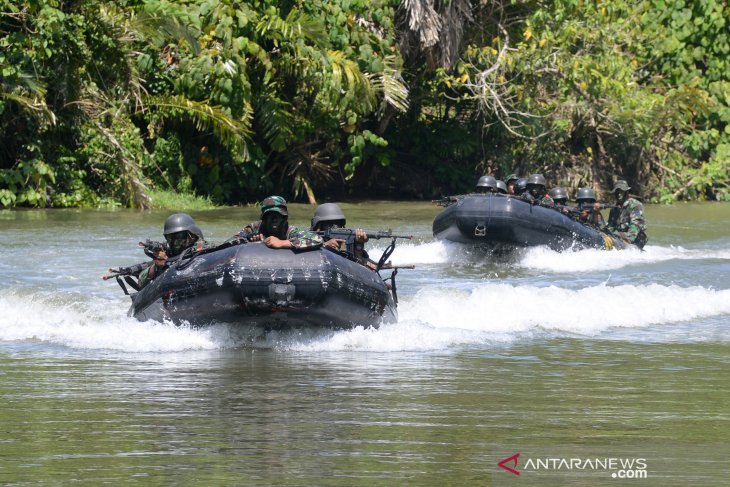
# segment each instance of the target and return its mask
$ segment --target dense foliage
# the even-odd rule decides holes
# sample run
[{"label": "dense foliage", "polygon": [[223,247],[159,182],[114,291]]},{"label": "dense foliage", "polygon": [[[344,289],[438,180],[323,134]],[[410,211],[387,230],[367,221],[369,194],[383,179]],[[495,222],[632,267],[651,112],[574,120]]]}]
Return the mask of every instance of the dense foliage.
[{"label": "dense foliage", "polygon": [[122,205],[146,208],[159,190],[201,195],[221,204],[252,202],[272,192],[299,199],[362,197],[426,198],[471,188],[478,175],[543,172],[553,183],[575,188],[586,184],[604,191],[619,177],[629,180],[635,192],[655,201],[710,199],[730,200],[730,8],[724,0],[557,1],[403,0],[134,0],[120,1],[0,0],[0,207]]}]

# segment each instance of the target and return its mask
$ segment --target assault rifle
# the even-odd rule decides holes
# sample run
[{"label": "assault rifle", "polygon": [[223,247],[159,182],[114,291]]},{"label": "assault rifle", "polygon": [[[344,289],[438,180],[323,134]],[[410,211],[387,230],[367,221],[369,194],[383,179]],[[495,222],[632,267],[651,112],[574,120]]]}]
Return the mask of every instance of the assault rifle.
[{"label": "assault rifle", "polygon": [[[108,274],[101,276],[104,281],[114,277],[128,296],[129,294],[124,283],[125,282],[136,291],[140,290],[139,284],[134,278],[138,279],[141,272],[148,268],[152,263],[148,261],[125,267],[111,268],[108,269]],[[161,250],[168,252],[169,250],[167,243],[155,241],[148,239],[146,241],[138,243],[148,257],[154,259],[156,253]],[[178,255],[174,257],[168,257],[166,262],[165,267],[169,266],[171,262],[179,259],[182,255]]]},{"label": "assault rifle", "polygon": [[[356,252],[363,250],[362,244],[356,242],[356,229],[340,228],[333,227],[323,231],[317,231],[317,234],[322,236],[325,242],[331,239],[345,240],[345,248],[348,258],[356,257]],[[369,239],[375,239],[390,238],[395,240],[399,238],[411,240],[413,235],[394,235],[391,230],[386,231],[365,231]]]},{"label": "assault rifle", "polygon": [[[594,203],[584,203],[576,207],[569,206],[563,205],[555,205],[554,208],[575,218],[579,217],[583,211],[587,211],[591,212],[595,211]],[[614,205],[599,203],[599,209],[612,209],[617,207]]]},{"label": "assault rifle", "polygon": [[163,249],[166,253],[169,252],[169,245],[165,242],[155,241],[148,239],[143,242],[139,242],[139,246],[143,248],[145,254],[151,258],[154,258],[154,254]]},{"label": "assault rifle", "polygon": [[454,203],[458,202],[459,197],[453,196],[444,196],[439,199],[430,200],[433,204],[434,203],[439,206],[446,207]]}]

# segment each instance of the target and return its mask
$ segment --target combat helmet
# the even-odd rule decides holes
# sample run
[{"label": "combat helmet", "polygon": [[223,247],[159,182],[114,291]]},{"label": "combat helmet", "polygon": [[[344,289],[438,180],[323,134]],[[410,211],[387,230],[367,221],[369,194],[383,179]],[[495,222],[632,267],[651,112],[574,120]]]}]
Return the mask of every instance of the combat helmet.
[{"label": "combat helmet", "polygon": [[527,183],[527,185],[530,186],[537,185],[545,187],[547,183],[546,180],[542,174],[533,174],[528,178]]},{"label": "combat helmet", "polygon": [[318,226],[322,223],[327,222],[332,222],[332,224],[344,229],[346,225],[346,217],[338,204],[334,203],[325,203],[318,206],[315,211],[313,218],[311,220],[311,230],[318,230]]},{"label": "combat helmet", "polygon": [[579,188],[576,194],[576,202],[581,203],[595,203],[597,199],[594,191],[591,188],[585,187],[583,188]]},{"label": "combat helmet", "polygon": [[197,225],[192,217],[185,213],[176,213],[168,217],[165,221],[163,229],[163,235],[169,247],[169,256],[175,256],[198,241],[204,239],[202,231]]},{"label": "combat helmet", "polygon": [[488,188],[487,190],[492,189],[490,190],[496,191],[498,190],[497,185],[497,179],[492,176],[485,175],[485,176],[480,177],[476,185],[477,191],[481,188]]},{"label": "combat helmet", "polygon": [[180,232],[187,231],[201,239],[203,239],[203,234],[201,229],[196,224],[193,218],[189,214],[183,213],[177,213],[169,216],[165,221],[163,229],[163,236],[167,237],[173,234]]},{"label": "combat helmet", "polygon": [[507,194],[507,187],[505,182],[501,180],[497,180],[497,188],[499,193],[502,194]]},{"label": "combat helmet", "polygon": [[556,202],[560,201],[567,202],[568,196],[566,189],[560,186],[556,186],[558,187],[551,188],[548,193],[551,198]]},{"label": "combat helmet", "polygon": [[513,173],[509,175],[505,179],[506,184],[508,184],[512,181],[516,181],[516,180],[520,179],[519,175],[515,174],[517,173]]},{"label": "combat helmet", "polygon": [[519,178],[515,183],[515,195],[519,195],[522,194],[527,191],[528,178]]},{"label": "combat helmet", "polygon": [[271,211],[279,213],[283,216],[288,217],[287,202],[283,197],[279,196],[269,196],[262,201],[261,206],[261,218],[266,213]]}]

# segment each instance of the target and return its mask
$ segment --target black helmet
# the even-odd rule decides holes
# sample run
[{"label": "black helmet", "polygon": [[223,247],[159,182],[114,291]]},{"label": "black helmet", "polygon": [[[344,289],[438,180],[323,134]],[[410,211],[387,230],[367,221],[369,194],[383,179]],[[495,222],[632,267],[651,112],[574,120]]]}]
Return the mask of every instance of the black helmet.
[{"label": "black helmet", "polygon": [[166,220],[164,224],[163,234],[169,246],[169,256],[173,256],[177,255],[187,248],[194,244],[196,241],[204,239],[202,231],[197,225],[194,220],[190,215],[183,213],[178,213],[169,216]]},{"label": "black helmet", "polygon": [[204,240],[203,234],[201,229],[196,225],[193,225],[190,230],[191,233],[197,236],[200,240]]},{"label": "black helmet", "polygon": [[497,179],[492,176],[483,176],[479,178],[477,183],[476,188],[489,188],[495,191],[497,190]]},{"label": "black helmet", "polygon": [[515,195],[519,195],[523,193],[527,190],[528,179],[526,178],[519,178],[515,183]]},{"label": "black helmet", "polygon": [[166,219],[164,224],[163,235],[166,236],[183,231],[188,231],[194,235],[198,236],[202,240],[203,236],[201,229],[196,224],[193,218],[189,215],[185,213],[177,213],[172,215],[171,215]]},{"label": "black helmet", "polygon": [[498,192],[502,194],[507,194],[507,187],[504,181],[500,180],[497,180],[497,184]]},{"label": "black helmet", "polygon": [[558,186],[549,190],[548,195],[554,200],[566,200],[568,199],[568,195],[566,189],[560,186]]},{"label": "black helmet", "polygon": [[325,203],[318,206],[315,211],[313,218],[311,220],[311,230],[317,230],[320,223],[327,222],[334,222],[341,227],[346,227],[346,217],[337,203]]},{"label": "black helmet", "polygon": [[581,203],[581,202],[594,203],[596,202],[596,196],[594,192],[591,188],[585,187],[583,188],[579,188],[576,195],[576,202]]},{"label": "black helmet", "polygon": [[537,185],[546,186],[546,180],[542,174],[534,174],[529,177],[527,184],[530,185]]}]

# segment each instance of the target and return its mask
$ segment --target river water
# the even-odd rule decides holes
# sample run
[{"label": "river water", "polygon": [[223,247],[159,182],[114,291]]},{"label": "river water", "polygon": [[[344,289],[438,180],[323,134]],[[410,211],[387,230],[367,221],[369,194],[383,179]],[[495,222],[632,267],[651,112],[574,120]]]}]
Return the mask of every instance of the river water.
[{"label": "river water", "polygon": [[[136,243],[147,238],[159,239],[166,213],[88,210],[0,211],[0,483],[7,485],[111,484],[180,485],[730,485],[730,204],[648,206],[649,242],[645,251],[587,251],[559,253],[535,248],[510,256],[491,256],[465,246],[432,241],[431,223],[439,208],[427,203],[367,203],[342,205],[352,225],[414,234],[414,241],[399,245],[392,257],[394,264],[415,264],[416,269],[399,271],[399,322],[376,329],[252,334],[224,325],[197,330],[127,318],[128,301],[114,281],[101,281],[105,269],[146,260]],[[219,243],[257,216],[255,207],[194,212],[208,240]],[[292,223],[307,225],[311,207],[291,205]],[[378,257],[387,242],[369,242],[370,255]]]}]

